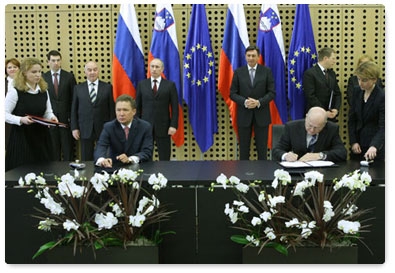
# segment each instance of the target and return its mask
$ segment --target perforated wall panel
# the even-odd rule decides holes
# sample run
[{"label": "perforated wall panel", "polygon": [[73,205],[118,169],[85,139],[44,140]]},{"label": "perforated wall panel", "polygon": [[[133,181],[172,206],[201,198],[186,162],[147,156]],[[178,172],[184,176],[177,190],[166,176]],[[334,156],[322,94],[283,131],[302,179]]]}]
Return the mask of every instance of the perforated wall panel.
[{"label": "perforated wall panel", "polygon": [[[6,6],[5,22],[6,58],[14,57],[20,60],[26,57],[36,57],[41,59],[47,71],[46,53],[53,49],[61,51],[63,58],[63,68],[73,72],[78,83],[84,81],[83,65],[90,60],[98,62],[101,68],[101,80],[112,82],[111,71],[112,57],[117,25],[119,5],[92,4],[72,5],[11,5]],[[342,139],[348,149],[347,123],[348,105],[344,95],[348,79],[356,67],[358,57],[363,54],[370,54],[382,69],[382,78],[385,85],[385,9],[383,5],[309,5],[317,50],[325,46],[332,47],[337,51],[338,61],[335,67],[340,88],[343,93],[343,104],[339,117]],[[185,144],[177,148],[173,143],[172,156],[173,160],[222,160],[237,159],[237,140],[230,123],[228,110],[220,94],[217,92],[218,129],[214,144],[206,153],[202,154],[194,138],[188,119],[188,113],[185,103],[183,108],[185,136]],[[211,4],[206,6],[212,45],[218,66],[227,9],[227,5]],[[155,5],[135,5],[144,52],[147,57],[150,47],[155,11]],[[190,17],[191,4],[174,4],[173,9],[175,15],[181,60],[183,55]],[[287,57],[290,44],[296,5],[278,5],[281,18],[285,48]],[[252,45],[256,42],[260,5],[249,5],[244,6],[250,42]],[[255,160],[256,154],[252,141],[251,156]],[[158,159],[156,150],[153,158]]]}]

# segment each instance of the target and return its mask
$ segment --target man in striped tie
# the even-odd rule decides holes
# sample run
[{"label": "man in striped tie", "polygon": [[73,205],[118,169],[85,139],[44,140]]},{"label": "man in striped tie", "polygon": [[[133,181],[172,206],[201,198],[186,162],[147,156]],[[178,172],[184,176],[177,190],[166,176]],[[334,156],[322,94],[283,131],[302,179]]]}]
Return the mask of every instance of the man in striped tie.
[{"label": "man in striped tie", "polygon": [[114,101],[112,91],[112,85],[103,81],[99,80],[99,68],[96,62],[90,60],[85,66],[84,70],[87,80],[84,82],[75,86],[73,95],[73,99],[71,111],[71,128],[73,137],[77,140],[80,140],[81,150],[81,160],[85,161],[89,161],[93,160],[94,146],[100,135],[104,123],[115,118]]}]

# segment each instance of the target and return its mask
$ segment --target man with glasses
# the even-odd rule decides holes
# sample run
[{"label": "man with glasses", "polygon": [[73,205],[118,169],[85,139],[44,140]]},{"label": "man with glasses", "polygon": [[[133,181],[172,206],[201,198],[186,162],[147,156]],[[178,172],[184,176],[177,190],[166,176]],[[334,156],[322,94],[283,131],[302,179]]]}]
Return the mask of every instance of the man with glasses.
[{"label": "man with glasses", "polygon": [[284,131],[278,143],[273,149],[273,160],[280,161],[300,161],[327,160],[335,162],[345,161],[347,158],[347,152],[342,141],[341,141],[339,133],[339,126],[335,123],[327,120],[327,113],[322,107],[312,107],[308,112],[305,119],[296,120],[288,122],[284,127]]}]

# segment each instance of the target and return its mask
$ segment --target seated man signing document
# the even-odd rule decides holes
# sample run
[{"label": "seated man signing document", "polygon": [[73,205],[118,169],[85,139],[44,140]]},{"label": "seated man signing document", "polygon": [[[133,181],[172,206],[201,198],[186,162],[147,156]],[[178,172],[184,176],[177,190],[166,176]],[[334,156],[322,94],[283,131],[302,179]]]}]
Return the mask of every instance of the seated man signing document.
[{"label": "seated man signing document", "polygon": [[298,161],[308,162],[309,161],[326,160],[336,162],[345,161],[347,158],[347,152],[340,138],[339,131],[339,127],[337,124],[327,120],[326,111],[320,107],[312,107],[308,112],[305,119],[302,119],[288,122],[284,127],[284,131],[278,143],[273,149],[273,159],[277,161],[287,161],[291,162]]},{"label": "seated man signing document", "polygon": [[115,107],[116,119],[105,123],[95,149],[94,155],[95,165],[107,168],[112,168],[114,162],[120,162],[126,164],[132,163],[136,164],[143,161],[148,161],[152,159],[153,149],[153,141],[151,125],[147,122],[136,117],[136,102],[130,95],[121,95],[116,100]]}]

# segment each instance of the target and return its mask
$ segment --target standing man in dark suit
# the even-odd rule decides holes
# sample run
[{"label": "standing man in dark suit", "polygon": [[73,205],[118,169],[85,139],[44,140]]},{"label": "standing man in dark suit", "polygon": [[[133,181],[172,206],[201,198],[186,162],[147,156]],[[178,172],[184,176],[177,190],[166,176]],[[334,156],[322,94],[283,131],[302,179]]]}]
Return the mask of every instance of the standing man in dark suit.
[{"label": "standing man in dark suit", "polygon": [[304,71],[303,82],[303,88],[306,100],[306,112],[312,107],[317,106],[326,110],[328,119],[335,122],[341,106],[341,93],[336,78],[336,74],[333,70],[333,67],[336,63],[336,55],[333,49],[325,47],[318,52],[318,64]]},{"label": "standing man in dark suit", "polygon": [[349,113],[348,127],[351,150],[350,158],[356,160],[385,160],[385,94],[383,89],[377,84],[380,76],[380,68],[373,62],[363,62],[356,70],[354,74],[358,77],[359,88],[354,88],[353,93],[351,107]]},{"label": "standing man in dark suit", "polygon": [[94,146],[99,137],[105,122],[112,120],[114,117],[114,103],[112,91],[112,85],[99,80],[99,67],[95,62],[89,61],[85,66],[84,71],[86,75],[87,81],[75,86],[73,97],[71,117],[71,128],[73,137],[81,142],[81,160],[86,161],[93,160]]},{"label": "standing man in dark suit", "polygon": [[278,143],[273,149],[273,160],[280,161],[297,161],[327,160],[337,162],[347,160],[347,152],[341,140],[339,133],[339,126],[335,123],[327,120],[327,113],[322,107],[312,107],[306,115],[305,119],[296,120],[286,123],[283,133]]},{"label": "standing man in dark suit", "polygon": [[153,128],[153,134],[158,150],[159,160],[167,161],[170,160],[171,150],[171,136],[175,134],[178,127],[178,98],[176,86],[174,82],[162,78],[161,75],[164,69],[164,65],[162,61],[156,58],[150,62],[150,68],[151,78],[145,79],[139,82],[137,89],[136,101],[137,103],[137,116],[149,122]]},{"label": "standing man in dark suit", "polygon": [[267,154],[268,127],[271,122],[271,118],[269,106],[270,101],[275,98],[274,80],[270,68],[258,64],[259,54],[259,49],[255,46],[249,46],[246,50],[245,54],[248,65],[236,69],[233,76],[230,93],[230,98],[237,103],[237,122],[239,138],[239,148],[240,160],[249,160],[252,131],[254,129],[256,147],[258,155],[258,160],[266,160]]},{"label": "standing man in dark suit", "polygon": [[111,168],[115,162],[120,162],[124,164],[132,163],[136,164],[140,162],[151,160],[153,151],[153,141],[151,125],[146,121],[135,117],[136,111],[136,102],[130,95],[121,95],[116,99],[115,108],[117,118],[104,124],[103,130],[97,143],[94,155],[95,164],[107,168]]},{"label": "standing man in dark suit", "polygon": [[[61,68],[62,56],[57,50],[51,50],[47,55],[47,60],[50,70],[42,75],[48,86],[48,91],[53,111],[58,118],[59,122],[60,122],[70,125],[71,109],[73,94],[73,90],[76,83],[75,76],[71,73],[66,71]],[[50,133],[52,144],[53,160],[59,161],[61,160],[68,161],[72,161],[74,157],[74,141],[71,133],[70,128],[56,127],[50,127]]]}]

